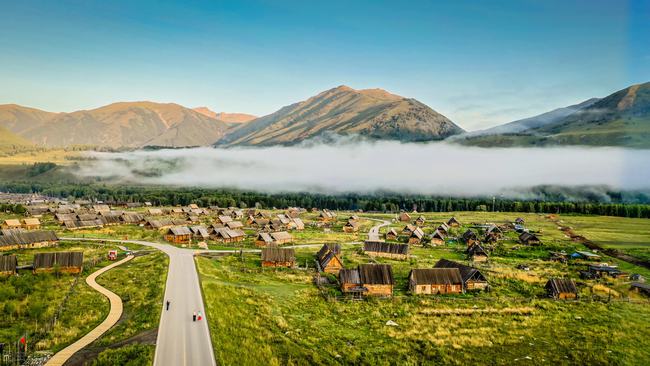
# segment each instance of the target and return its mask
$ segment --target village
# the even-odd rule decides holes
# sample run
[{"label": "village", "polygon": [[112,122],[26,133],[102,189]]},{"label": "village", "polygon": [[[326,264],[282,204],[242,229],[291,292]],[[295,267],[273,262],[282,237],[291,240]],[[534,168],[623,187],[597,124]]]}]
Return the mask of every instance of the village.
[{"label": "village", "polygon": [[[589,302],[630,302],[648,305],[649,286],[645,282],[649,269],[627,263],[586,247],[567,236],[551,215],[492,212],[421,213],[416,211],[387,213],[339,211],[316,208],[280,208],[200,207],[196,204],[174,207],[156,207],[150,203],[71,202],[31,197],[5,196],[5,203],[24,206],[24,213],[2,212],[0,239],[0,283],[16,276],[41,276],[46,273],[67,277],[85,276],[84,266],[91,268],[117,261],[133,254],[145,257],[153,252],[135,244],[113,244],[108,240],[156,242],[193,252],[202,283],[208,315],[215,315],[222,304],[212,302],[214,278],[226,277],[218,283],[245,286],[269,282],[282,293],[295,289],[297,294],[307,290],[311,293],[309,302],[352,307],[359,302],[397,305],[402,302],[420,301],[419,312],[443,311],[453,315],[483,311],[512,312],[524,317],[533,310],[530,306],[498,306],[490,311],[489,302],[527,304],[532,301]],[[385,319],[386,326],[397,326],[398,319]],[[441,308],[429,300],[446,301]],[[215,324],[210,323],[211,332],[219,334]],[[226,274],[236,270],[238,280]],[[99,240],[93,243],[81,243],[86,239]],[[450,304],[455,304],[456,310],[450,310]]]}]

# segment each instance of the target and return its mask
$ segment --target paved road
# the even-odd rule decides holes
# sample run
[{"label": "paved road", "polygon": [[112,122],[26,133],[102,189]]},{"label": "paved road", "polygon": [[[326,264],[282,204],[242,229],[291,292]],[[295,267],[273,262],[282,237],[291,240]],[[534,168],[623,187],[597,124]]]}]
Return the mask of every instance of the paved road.
[{"label": "paved road", "polygon": [[113,263],[94,272],[86,278],[86,283],[91,287],[108,298],[110,302],[110,308],[109,313],[102,323],[78,340],[72,344],[57,353],[47,361],[46,366],[57,366],[62,365],[74,354],[94,341],[106,332],[117,323],[121,316],[123,311],[123,306],[121,298],[116,294],[103,287],[96,282],[96,278],[107,271],[132,259],[134,256],[130,255],[125,258],[117,262]]},{"label": "paved road", "polygon": [[380,228],[386,226],[390,225],[392,223],[389,221],[370,218],[366,218],[366,219],[380,222],[380,223],[374,226],[369,230],[368,235],[368,240],[371,241],[379,241],[380,239]]},{"label": "paved road", "polygon": [[[155,248],[164,252],[169,256],[169,268],[165,291],[165,299],[171,302],[170,309],[165,311],[165,303],[161,304],[163,308],[159,326],[154,362],[156,366],[211,365],[216,365],[208,327],[205,317],[205,311],[198,277],[193,258],[195,251],[180,248],[164,244],[134,240],[91,239],[86,238],[60,238],[65,240],[100,241],[120,243],[132,243]],[[191,321],[193,311],[202,312],[203,320],[195,322]]]}]

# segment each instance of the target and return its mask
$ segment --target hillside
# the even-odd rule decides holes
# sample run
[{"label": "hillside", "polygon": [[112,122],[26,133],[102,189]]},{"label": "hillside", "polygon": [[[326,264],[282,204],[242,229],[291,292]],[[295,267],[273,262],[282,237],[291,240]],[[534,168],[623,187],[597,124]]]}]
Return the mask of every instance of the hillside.
[{"label": "hillside", "polygon": [[14,153],[22,151],[30,150],[34,147],[32,143],[21,137],[11,132],[7,129],[0,126],[0,154]]},{"label": "hillside", "polygon": [[206,107],[196,107],[198,108],[193,108],[193,110],[200,113],[212,118],[220,120],[229,124],[234,125],[249,122],[257,118],[256,116],[248,114],[243,113],[239,113],[215,112]]},{"label": "hillside", "polygon": [[37,145],[52,147],[76,145],[92,145],[116,148],[127,147],[140,147],[150,145],[174,147],[207,145],[222,137],[228,127],[225,123],[179,105],[171,103],[165,104],[149,102],[123,102],[108,105],[97,109],[55,114],[17,106],[10,107],[2,106],[0,114],[0,125]]},{"label": "hillside", "polygon": [[315,137],[330,134],[347,135],[356,134],[375,139],[384,139],[404,141],[422,141],[441,140],[464,131],[447,118],[416,100],[394,95],[380,89],[355,90],[346,86],[340,86],[321,93],[304,101],[284,107],[274,113],[254,120],[231,131],[216,144],[225,146],[244,145],[266,146],[271,145],[291,145]]},{"label": "hillside", "polygon": [[[478,136],[469,136],[455,141],[463,144],[486,147],[499,146],[531,146],[564,145],[617,146],[622,146],[640,148],[650,148],[650,82],[631,86],[616,92],[602,99],[591,99],[578,105],[567,107],[568,109],[580,107],[566,116],[561,116],[566,110],[557,110],[548,113],[560,111],[559,118],[551,118],[543,123],[537,123],[542,115],[528,119],[535,122],[520,130],[515,129],[508,131],[512,124],[497,127],[491,130],[494,133],[484,133]],[[518,128],[524,126],[519,120]]]}]

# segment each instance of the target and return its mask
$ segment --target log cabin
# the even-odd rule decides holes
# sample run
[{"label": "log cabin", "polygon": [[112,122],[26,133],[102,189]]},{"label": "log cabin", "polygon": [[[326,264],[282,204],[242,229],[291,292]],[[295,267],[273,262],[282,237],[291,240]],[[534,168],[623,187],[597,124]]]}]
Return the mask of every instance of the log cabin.
[{"label": "log cabin", "polygon": [[411,221],[411,217],[408,213],[404,212],[401,212],[398,217],[398,220],[402,222],[409,222]]},{"label": "log cabin", "polygon": [[81,272],[83,268],[83,259],[84,257],[83,252],[50,252],[46,253],[35,253],[33,261],[33,269],[34,273],[49,272],[56,270],[66,273],[76,274]]},{"label": "log cabin", "polygon": [[263,233],[258,233],[258,235],[255,241],[255,245],[259,247],[263,247],[273,245],[274,243],[273,239],[270,235],[269,233],[261,232]]},{"label": "log cabin", "polygon": [[502,230],[497,226],[495,225],[490,225],[485,231],[485,236],[487,237],[489,236],[494,238],[498,240],[498,239],[502,238],[503,234]]},{"label": "log cabin", "polygon": [[322,272],[334,274],[338,274],[341,269],[343,269],[343,262],[341,258],[341,244],[324,244],[323,246],[316,255],[317,259],[318,270]]},{"label": "log cabin", "polygon": [[358,266],[359,275],[362,285],[366,290],[363,294],[366,296],[373,296],[388,297],[392,296],[395,281],[394,279],[391,265],[383,264],[362,264]]},{"label": "log cabin", "polygon": [[210,236],[208,228],[202,225],[196,225],[198,226],[194,226],[190,227],[190,230],[194,238],[203,240],[207,240]]},{"label": "log cabin", "polygon": [[534,234],[528,232],[524,232],[519,235],[519,240],[522,244],[529,245],[539,245],[541,244],[541,240]]},{"label": "log cabin", "polygon": [[476,233],[470,229],[466,230],[461,237],[461,240],[469,247],[479,242],[478,237]]},{"label": "log cabin", "polygon": [[435,231],[430,236],[430,244],[433,246],[444,245],[446,236],[439,231],[437,230]]},{"label": "log cabin", "polygon": [[576,299],[578,296],[578,291],[575,282],[571,279],[551,278],[546,284],[545,288],[549,296],[556,299]]},{"label": "log cabin", "polygon": [[218,215],[216,222],[219,223],[224,224],[224,225],[228,223],[229,222],[233,221],[233,219],[231,216],[227,215],[220,215],[219,217]]},{"label": "log cabin", "polygon": [[483,248],[481,244],[477,243],[475,243],[467,249],[468,258],[472,261],[477,262],[484,262],[488,260],[488,255],[487,251]]},{"label": "log cabin", "polygon": [[462,277],[458,268],[429,268],[427,269],[411,269],[409,276],[409,291],[414,294],[456,294],[464,292]]},{"label": "log cabin", "polygon": [[292,218],[293,225],[291,225],[292,230],[296,230],[300,231],[305,229],[305,225],[301,218],[295,217],[296,218]]},{"label": "log cabin", "polygon": [[398,236],[398,235],[397,231],[393,228],[391,228],[385,235],[385,239],[388,240],[396,240]]},{"label": "log cabin", "polygon": [[353,233],[358,231],[360,226],[358,222],[356,221],[349,220],[343,227],[343,231],[346,233]]},{"label": "log cabin", "polygon": [[186,244],[190,242],[192,236],[192,232],[187,227],[183,226],[176,226],[168,229],[164,236],[165,240],[172,243],[179,244]]},{"label": "log cabin", "polygon": [[224,225],[228,228],[231,229],[241,229],[245,226],[239,221],[233,221],[235,220],[228,222]]},{"label": "log cabin", "polygon": [[322,222],[328,222],[332,221],[336,218],[335,214],[328,210],[325,210],[321,211],[318,217],[318,220]]},{"label": "log cabin", "polygon": [[450,227],[445,223],[442,223],[435,229],[441,232],[442,234],[447,235],[449,234]]},{"label": "log cabin", "polygon": [[54,231],[44,231],[38,230],[36,231],[32,231],[14,232],[9,235],[0,235],[0,251],[4,251],[20,249],[40,248],[44,247],[57,246],[59,239]]},{"label": "log cabin", "polygon": [[41,228],[41,223],[39,219],[37,218],[26,218],[22,220],[22,227],[28,230],[37,230]]},{"label": "log cabin", "polygon": [[472,291],[476,290],[478,291],[488,289],[489,285],[487,280],[485,276],[477,269],[463,264],[448,260],[444,259],[440,259],[435,265],[434,268],[458,268],[460,272],[463,283],[463,286],[466,291]]},{"label": "log cabin", "polygon": [[402,230],[402,234],[410,236],[417,227],[417,226],[411,224],[407,224]]},{"label": "log cabin", "polygon": [[211,236],[212,239],[218,242],[228,243],[239,242],[245,239],[245,234],[242,230],[236,229],[230,229],[225,227],[223,228],[215,228]]},{"label": "log cabin", "polygon": [[295,265],[295,252],[293,248],[266,247],[262,249],[261,257],[262,267],[285,267],[290,268]]},{"label": "log cabin", "polygon": [[454,217],[451,217],[446,223],[448,227],[458,227],[460,226],[460,222]]},{"label": "log cabin", "polygon": [[22,225],[19,219],[5,219],[2,225],[3,230],[4,229],[18,229],[22,227]]},{"label": "log cabin", "polygon": [[364,252],[368,255],[372,257],[383,257],[395,259],[400,260],[404,260],[408,258],[409,244],[396,244],[379,241],[370,241],[368,240],[364,242]]},{"label": "log cabin", "polygon": [[422,244],[422,241],[424,237],[424,233],[422,229],[418,226],[411,234],[408,241],[409,244],[418,245]]},{"label": "log cabin", "polygon": [[277,232],[273,232],[269,233],[275,244],[280,245],[290,243],[293,241],[293,236],[287,232],[285,231],[281,231]]},{"label": "log cabin", "polygon": [[426,220],[424,216],[420,215],[415,221],[415,225],[419,226],[423,226],[425,224]]},{"label": "log cabin", "polygon": [[163,213],[162,209],[158,208],[150,208],[146,211],[148,215],[155,216],[159,216],[163,215]]}]

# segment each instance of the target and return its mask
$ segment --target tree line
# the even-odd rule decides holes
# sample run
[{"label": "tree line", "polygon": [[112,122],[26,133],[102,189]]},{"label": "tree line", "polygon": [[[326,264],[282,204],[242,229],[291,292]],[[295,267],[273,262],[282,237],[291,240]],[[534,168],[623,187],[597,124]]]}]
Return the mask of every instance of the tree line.
[{"label": "tree line", "polygon": [[133,202],[151,202],[155,205],[166,206],[186,205],[194,203],[204,206],[274,208],[297,207],[339,210],[357,210],[383,212],[393,212],[418,210],[424,212],[481,211],[491,211],[565,214],[570,213],[642,218],[650,218],[650,205],[642,203],[617,203],[532,200],[517,200],[500,197],[479,197],[473,198],[441,197],[380,192],[373,194],[348,194],[334,195],[315,193],[267,193],[244,191],[232,189],[176,188],[153,186],[122,186],[99,184],[52,183],[0,183],[0,191],[19,193],[39,193],[47,196],[72,199],[84,199],[114,203]]}]

